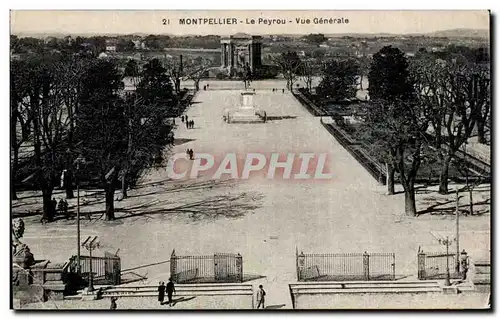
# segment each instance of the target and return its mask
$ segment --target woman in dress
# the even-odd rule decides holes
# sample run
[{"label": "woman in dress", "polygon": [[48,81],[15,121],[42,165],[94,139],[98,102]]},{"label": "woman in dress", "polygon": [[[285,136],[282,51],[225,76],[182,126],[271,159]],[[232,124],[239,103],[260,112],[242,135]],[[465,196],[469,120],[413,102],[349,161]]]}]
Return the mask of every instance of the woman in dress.
[{"label": "woman in dress", "polygon": [[161,303],[159,304],[163,304],[165,295],[165,286],[164,282],[160,282],[159,284],[158,291],[158,301]]}]

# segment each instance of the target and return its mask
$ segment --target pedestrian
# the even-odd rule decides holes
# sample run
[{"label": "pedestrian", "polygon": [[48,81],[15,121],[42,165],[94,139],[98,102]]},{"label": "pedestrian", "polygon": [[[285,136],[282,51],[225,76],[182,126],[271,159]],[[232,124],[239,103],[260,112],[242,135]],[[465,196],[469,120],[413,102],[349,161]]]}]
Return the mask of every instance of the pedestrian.
[{"label": "pedestrian", "polygon": [[205,84],[203,87],[204,92],[205,91],[206,91],[207,88]]},{"label": "pedestrian", "polygon": [[191,120],[191,128],[194,128],[194,120]]},{"label": "pedestrian", "polygon": [[59,201],[58,206],[59,213],[64,214],[67,220],[68,218],[69,220],[68,208],[68,204],[66,200],[61,198]]},{"label": "pedestrian", "polygon": [[189,157],[190,153],[190,151],[189,147],[186,151],[186,153]]},{"label": "pedestrian", "polygon": [[282,90],[282,93],[284,93],[285,89],[284,91],[284,87]]},{"label": "pedestrian", "polygon": [[468,256],[466,256],[461,260],[462,272],[462,280],[466,280],[467,278],[467,274],[469,267],[469,260]]},{"label": "pedestrian", "polygon": [[116,302],[117,298],[115,297],[111,297],[110,311],[111,310],[116,310],[117,308],[117,304]]},{"label": "pedestrian", "polygon": [[158,288],[158,300],[160,303],[160,305],[162,305],[164,301],[165,293],[165,285],[163,281],[160,281]]},{"label": "pedestrian", "polygon": [[189,121],[186,121],[186,128],[189,129]]},{"label": "pedestrian", "polygon": [[257,292],[257,303],[258,301],[257,309],[259,309],[262,304],[262,309],[265,309],[265,297],[266,293],[262,285],[259,285],[259,289]]},{"label": "pedestrian", "polygon": [[184,115],[182,115],[181,118],[181,122],[184,123]]},{"label": "pedestrian", "polygon": [[193,149],[190,149],[189,156],[190,156],[190,160],[193,160],[194,158],[194,153]]},{"label": "pedestrian", "polygon": [[207,90],[209,88],[209,84],[207,82]]},{"label": "pedestrian", "polygon": [[175,292],[176,294],[175,286],[173,282],[172,283],[172,278],[169,278],[169,281],[166,287],[167,294],[168,298],[168,302],[170,307],[172,306],[173,301],[172,297]]}]

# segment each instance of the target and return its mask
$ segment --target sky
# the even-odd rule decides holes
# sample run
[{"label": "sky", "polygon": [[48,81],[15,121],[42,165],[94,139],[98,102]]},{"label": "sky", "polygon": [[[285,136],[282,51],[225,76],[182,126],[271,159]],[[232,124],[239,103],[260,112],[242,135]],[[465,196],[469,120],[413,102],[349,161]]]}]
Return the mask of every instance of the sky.
[{"label": "sky", "polygon": [[[259,35],[276,34],[297,34],[320,33],[328,34],[343,33],[391,33],[395,34],[422,33],[453,29],[489,29],[489,12],[485,10],[477,11],[467,11],[463,10],[449,11],[345,11],[234,11],[209,10],[201,11],[103,11],[21,11],[11,11],[11,34],[18,34],[129,34],[133,33],[189,35],[228,35],[240,32]],[[236,21],[236,24],[219,24],[181,25],[179,20],[185,18],[208,19]],[[314,23],[316,19],[342,19],[343,23],[325,24]],[[266,24],[264,20],[284,19],[285,24]],[[309,19],[310,23],[297,23],[297,19]],[[256,24],[250,24],[253,18]]]}]

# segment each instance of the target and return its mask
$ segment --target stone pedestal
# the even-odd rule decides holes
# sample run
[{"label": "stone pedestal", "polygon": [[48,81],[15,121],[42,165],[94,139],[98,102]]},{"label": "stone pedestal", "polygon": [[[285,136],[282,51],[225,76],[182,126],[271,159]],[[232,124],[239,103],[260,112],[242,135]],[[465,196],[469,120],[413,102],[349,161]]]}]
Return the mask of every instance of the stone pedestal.
[{"label": "stone pedestal", "polygon": [[259,114],[262,112],[255,108],[253,100],[255,93],[249,91],[245,91],[241,93],[241,101],[240,106],[237,110],[233,112],[229,112],[228,117],[228,123],[261,123],[265,122],[265,118]]},{"label": "stone pedestal", "polygon": [[66,270],[69,265],[68,263],[51,263],[47,260],[37,263],[31,267],[31,271],[33,275],[33,285],[38,285],[42,287],[44,291],[45,299],[62,300],[66,289],[67,285],[64,281],[63,277]]}]

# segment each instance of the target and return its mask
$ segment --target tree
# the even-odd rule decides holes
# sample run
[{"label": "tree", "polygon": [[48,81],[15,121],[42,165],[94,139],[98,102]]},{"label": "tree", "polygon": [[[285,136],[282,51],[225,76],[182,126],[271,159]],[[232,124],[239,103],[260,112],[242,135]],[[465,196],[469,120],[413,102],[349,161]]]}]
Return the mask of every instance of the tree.
[{"label": "tree", "polygon": [[292,91],[294,80],[295,80],[301,64],[301,61],[296,51],[287,51],[277,56],[274,60],[275,64],[279,66],[284,77],[287,81],[287,88]]},{"label": "tree", "polygon": [[33,124],[33,165],[35,181],[42,191],[43,207],[43,219],[49,222],[53,220],[55,209],[51,202],[53,189],[59,184],[59,177],[65,163],[66,155],[66,139],[65,134],[68,124],[62,96],[65,78],[60,70],[61,61],[52,60],[55,57],[39,56],[26,61],[27,79],[25,88],[27,104]]},{"label": "tree", "polygon": [[134,50],[135,49],[135,45],[133,41],[129,39],[120,38],[118,42],[117,43],[116,48],[118,52],[129,52]]},{"label": "tree", "polygon": [[317,64],[309,60],[306,60],[301,63],[300,71],[301,77],[306,85],[306,89],[310,92],[312,91],[312,85],[313,79],[318,73],[318,68]]},{"label": "tree", "polygon": [[25,107],[24,101],[28,90],[27,86],[29,82],[27,65],[24,61],[12,61],[10,69],[10,118],[11,164],[11,199],[13,200],[17,199],[16,188],[19,157],[19,151],[22,144],[29,139],[30,132],[29,109]]},{"label": "tree", "polygon": [[136,91],[139,97],[143,100],[145,104],[150,105],[154,104],[164,106],[173,104],[175,100],[172,85],[170,78],[167,73],[167,69],[163,67],[162,63],[158,59],[154,58],[144,65],[141,74],[141,78]]},{"label": "tree", "polygon": [[137,77],[139,74],[139,67],[136,60],[132,59],[129,59],[126,64],[124,72],[124,76],[133,77]]},{"label": "tree", "polygon": [[114,210],[114,195],[118,180],[118,174],[127,153],[127,125],[124,102],[119,98],[119,92],[123,86],[121,76],[115,63],[107,60],[99,60],[88,69],[83,76],[83,86],[79,96],[80,109],[78,116],[77,137],[80,142],[78,148],[79,153],[97,169],[101,184],[105,191],[106,211],[105,209],[106,221],[115,219]]},{"label": "tree", "polygon": [[174,85],[174,90],[177,95],[181,92],[181,82],[184,72],[184,64],[183,57],[181,54],[178,59],[173,58],[169,59],[165,58],[164,60],[165,64],[165,68],[171,80]]},{"label": "tree", "polygon": [[422,156],[425,145],[425,132],[428,126],[428,119],[425,117],[420,105],[409,100],[394,100],[390,102],[381,100],[377,100],[367,104],[361,104],[362,112],[359,112],[361,121],[360,135],[376,156],[381,158],[398,172],[401,184],[403,186],[405,195],[405,213],[410,216],[417,216],[415,198],[415,182],[420,165],[422,160]]},{"label": "tree", "polygon": [[319,46],[321,44],[326,41],[327,41],[327,38],[322,34],[311,34],[304,36],[305,40],[312,44]]},{"label": "tree", "polygon": [[465,59],[456,58],[450,61],[437,60],[430,58],[421,58],[412,64],[413,73],[418,87],[418,98],[426,107],[432,130],[431,142],[441,166],[439,182],[439,193],[444,194],[448,193],[449,166],[456,153],[460,148],[470,137],[477,122],[485,108],[489,109],[490,99],[490,87],[489,70]]},{"label": "tree", "polygon": [[357,77],[359,68],[355,61],[351,59],[346,60],[329,60],[323,68],[322,73],[322,78],[320,83],[316,89],[318,96],[325,99],[333,99],[336,101],[342,101],[346,99],[351,99],[356,96],[357,88],[356,89],[357,81]]},{"label": "tree", "polygon": [[149,35],[145,37],[144,41],[147,48],[153,50],[157,50],[162,49],[160,41],[159,36],[155,35]]},{"label": "tree", "polygon": [[[368,76],[370,86],[369,88],[370,100],[377,101],[380,103],[395,104],[396,102],[408,100],[412,98],[413,90],[413,85],[409,79],[408,63],[404,54],[397,48],[390,46],[385,46],[373,56],[373,58]],[[391,164],[392,160],[386,163],[387,171],[387,180],[388,194],[394,194],[394,186],[395,168]]]}]

